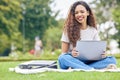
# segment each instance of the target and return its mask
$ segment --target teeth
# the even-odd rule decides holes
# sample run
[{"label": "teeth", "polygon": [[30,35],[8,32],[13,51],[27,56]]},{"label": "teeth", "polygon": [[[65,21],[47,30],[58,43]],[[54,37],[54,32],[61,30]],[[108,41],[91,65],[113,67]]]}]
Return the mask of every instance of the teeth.
[{"label": "teeth", "polygon": [[78,17],[78,20],[82,20],[84,18],[82,17]]}]

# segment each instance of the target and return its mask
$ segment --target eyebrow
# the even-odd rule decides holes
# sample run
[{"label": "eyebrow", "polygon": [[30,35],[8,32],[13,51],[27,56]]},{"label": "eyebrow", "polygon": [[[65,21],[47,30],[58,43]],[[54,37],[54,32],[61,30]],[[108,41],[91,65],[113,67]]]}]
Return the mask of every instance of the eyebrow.
[{"label": "eyebrow", "polygon": [[74,12],[84,11],[85,13],[85,10],[78,10]]}]

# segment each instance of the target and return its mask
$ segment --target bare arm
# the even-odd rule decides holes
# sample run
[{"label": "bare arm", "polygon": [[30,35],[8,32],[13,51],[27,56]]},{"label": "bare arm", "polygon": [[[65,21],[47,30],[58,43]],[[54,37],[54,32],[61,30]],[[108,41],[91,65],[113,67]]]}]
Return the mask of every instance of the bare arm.
[{"label": "bare arm", "polygon": [[69,48],[69,43],[63,42],[62,43],[62,47],[61,45],[62,49],[62,53],[64,53],[68,52]]},{"label": "bare arm", "polygon": [[[62,43],[62,53],[67,53],[69,49],[69,43],[63,42]],[[73,57],[77,57],[78,55],[78,53],[74,47],[71,54]]]}]

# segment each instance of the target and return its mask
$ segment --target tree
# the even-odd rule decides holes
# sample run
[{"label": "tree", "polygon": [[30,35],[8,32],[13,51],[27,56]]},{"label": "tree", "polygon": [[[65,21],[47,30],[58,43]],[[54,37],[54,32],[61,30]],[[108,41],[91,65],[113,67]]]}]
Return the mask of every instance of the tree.
[{"label": "tree", "polygon": [[42,41],[45,32],[48,28],[52,26],[56,27],[57,25],[57,21],[55,19],[56,15],[52,16],[51,17],[52,12],[50,7],[49,5],[54,1],[52,0],[22,0],[21,7],[23,10],[22,15],[23,13],[23,20],[22,18],[21,23],[19,27],[20,32],[23,34],[24,40],[29,40],[29,42],[24,44],[26,45],[24,46],[29,46],[29,49],[33,48],[34,42],[35,37],[38,36],[40,37]]},{"label": "tree", "polygon": [[23,17],[22,16],[20,13],[21,11],[20,6],[20,2],[19,1],[5,0],[1,0],[0,3],[0,11],[1,9],[0,16],[0,20],[1,26],[0,24],[1,29],[2,29],[0,33],[3,33],[9,36],[14,32],[17,32],[18,30],[18,28],[17,28],[19,24],[19,20]]},{"label": "tree", "polygon": [[[0,24],[1,22],[0,29],[0,43],[2,43],[4,41],[8,41],[7,46],[4,46],[7,44],[2,44],[3,48],[0,48],[0,54],[2,50],[8,47],[10,48],[11,44],[14,43],[17,47],[17,49],[21,51],[25,48],[26,52],[27,51],[32,48],[33,48],[34,40],[35,37],[38,36],[42,39],[42,36],[43,38],[45,32],[48,28],[52,26],[56,27],[58,23],[57,22],[55,19],[56,15],[57,17],[57,13],[53,16],[51,16],[52,12],[50,7],[49,5],[55,0],[1,0],[0,3],[0,11],[1,9],[0,16]],[[6,37],[3,39],[1,38]]]},{"label": "tree", "polygon": [[20,41],[19,39],[18,41],[18,36],[21,36],[21,34],[18,30],[20,19],[22,19],[22,15],[20,14],[22,10],[21,11],[20,5],[20,1],[18,0],[13,0],[15,1],[11,0],[0,0],[0,25],[1,23],[0,28],[0,45],[1,43],[0,49],[0,53],[2,53],[5,49],[9,48],[10,50],[10,46],[12,42],[14,42],[19,43]]},{"label": "tree", "polygon": [[63,19],[59,20],[58,23],[59,23],[57,27],[55,27],[53,26],[48,28],[45,33],[43,39],[45,44],[43,45],[45,45],[47,50],[55,51],[56,49],[60,49],[61,47],[61,41],[60,40],[62,33],[64,21]]},{"label": "tree", "polygon": [[21,27],[24,22],[25,30],[26,34],[25,32],[25,38],[27,39],[34,40],[35,36],[40,36],[40,38],[42,38],[44,33],[47,28],[48,30],[48,27],[52,25],[56,25],[57,23],[56,19],[55,21],[55,16],[51,16],[52,12],[49,5],[51,2],[51,0],[23,0],[22,4],[24,20],[21,21],[21,24],[19,28],[20,28],[21,34],[22,32],[22,27]]},{"label": "tree", "polygon": [[[116,28],[117,29],[115,25],[111,25],[112,23],[116,23],[116,21],[114,20],[112,15],[114,15],[113,10],[116,9],[117,5],[118,6],[120,2],[119,0],[107,0],[109,1],[103,0],[95,0],[90,4],[95,4],[94,10],[95,9],[94,11],[97,17],[98,24],[101,25],[98,27],[106,29],[103,31],[105,32],[100,31],[100,35],[102,39],[102,40],[106,40],[108,43],[108,48],[110,43],[110,42],[113,38],[113,37],[115,34],[113,31],[114,34],[109,33],[111,30]],[[107,23],[109,22],[109,24],[106,24],[109,26],[107,28],[103,28],[107,26],[104,25]],[[117,38],[119,37],[117,36],[116,35],[116,40],[119,40]],[[116,33],[117,34],[120,34],[118,33],[120,32]],[[118,17],[117,18],[118,20]]]},{"label": "tree", "polygon": [[120,32],[120,1],[118,0],[117,1],[117,3],[116,8],[113,9],[112,14],[113,18],[115,22],[115,27],[116,25],[117,33],[113,36],[114,40],[115,38],[117,42],[118,42],[119,46],[120,49],[120,36],[119,38]]},{"label": "tree", "polygon": [[99,24],[104,23],[107,21],[111,20],[112,18],[112,8],[113,10],[116,6],[116,0],[108,0],[110,1],[102,0],[94,0],[89,4],[93,5],[93,3],[95,7],[92,8],[94,8],[94,12],[97,17],[96,16],[97,21]]}]

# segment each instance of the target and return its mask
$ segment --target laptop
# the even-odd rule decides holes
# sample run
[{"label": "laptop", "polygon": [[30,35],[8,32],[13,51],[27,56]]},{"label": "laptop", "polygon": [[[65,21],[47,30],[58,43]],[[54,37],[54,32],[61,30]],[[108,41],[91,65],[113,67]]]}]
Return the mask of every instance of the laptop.
[{"label": "laptop", "polygon": [[79,54],[76,58],[80,59],[81,60],[86,60],[84,61],[88,60],[95,61],[93,60],[98,60],[102,59],[102,55],[104,52],[105,50],[106,52],[106,48],[107,44],[106,41],[77,41],[76,45],[76,49],[79,53]]}]

